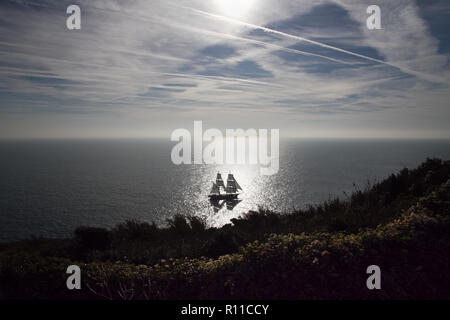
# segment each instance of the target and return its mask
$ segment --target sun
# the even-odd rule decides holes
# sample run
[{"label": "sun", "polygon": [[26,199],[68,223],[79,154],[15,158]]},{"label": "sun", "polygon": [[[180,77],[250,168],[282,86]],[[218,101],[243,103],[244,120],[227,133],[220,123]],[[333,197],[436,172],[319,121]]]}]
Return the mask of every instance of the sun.
[{"label": "sun", "polygon": [[239,18],[243,16],[248,12],[252,5],[254,1],[255,0],[219,0],[220,5],[221,9],[225,15],[235,18]]}]

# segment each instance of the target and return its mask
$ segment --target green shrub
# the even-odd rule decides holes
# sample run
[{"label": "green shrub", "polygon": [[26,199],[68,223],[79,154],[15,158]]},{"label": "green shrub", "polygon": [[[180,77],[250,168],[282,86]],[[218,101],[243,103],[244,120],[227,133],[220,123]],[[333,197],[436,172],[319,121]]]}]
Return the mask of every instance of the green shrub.
[{"label": "green shrub", "polygon": [[117,241],[142,240],[150,240],[155,239],[158,235],[158,228],[155,223],[149,224],[144,222],[140,222],[135,220],[127,220],[125,223],[117,225],[112,231],[113,236]]},{"label": "green shrub", "polygon": [[80,249],[84,251],[99,250],[104,250],[109,248],[111,244],[111,232],[103,228],[87,227],[79,227],[74,231],[75,237],[75,242],[79,245]]}]

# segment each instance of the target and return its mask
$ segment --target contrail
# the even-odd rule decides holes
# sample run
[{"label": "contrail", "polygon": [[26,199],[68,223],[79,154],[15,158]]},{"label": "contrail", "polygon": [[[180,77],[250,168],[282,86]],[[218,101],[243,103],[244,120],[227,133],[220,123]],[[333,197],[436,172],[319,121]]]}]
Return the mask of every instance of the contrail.
[{"label": "contrail", "polygon": [[448,80],[443,78],[415,71],[408,68],[390,63],[385,61],[360,54],[333,46],[320,42],[316,41],[303,37],[287,33],[273,29],[238,20],[233,18],[211,13],[190,7],[180,6],[181,7],[190,10],[199,14],[207,16],[216,19],[221,20],[240,25],[247,27],[252,29],[259,30],[269,33],[276,34],[284,37],[306,42],[312,44],[325,48],[350,55],[381,64],[387,65],[401,70],[402,71],[416,76],[432,82],[445,83],[450,84]]},{"label": "contrail", "polygon": [[387,62],[374,58],[363,55],[350,51],[329,45],[316,41],[312,40],[299,36],[290,34],[276,30],[242,21],[232,18],[220,15],[207,12],[193,8],[185,7],[185,8],[204,15],[221,20],[227,21],[254,29],[283,36],[289,38],[310,43],[321,47],[326,48],[344,53],[375,62],[379,63],[388,64]]},{"label": "contrail", "polygon": [[352,63],[333,58],[326,56],[305,51],[296,49],[289,48],[266,42],[238,36],[212,31],[190,27],[183,26],[182,29],[188,29],[195,32],[199,32],[204,34],[217,36],[226,38],[231,39],[243,41],[260,45],[273,48],[279,50],[301,55],[312,56],[322,58],[331,61],[339,63],[351,65]]},{"label": "contrail", "polygon": [[[340,48],[299,36],[290,34],[280,31],[242,21],[232,18],[216,14],[185,6],[166,3],[172,6],[189,10],[208,17],[233,23],[269,33],[280,35],[289,38],[313,44],[321,47],[340,52],[363,59],[385,65],[398,69],[404,72],[426,80],[431,82],[444,83],[450,86],[450,80],[448,79],[412,70],[403,66],[394,64],[381,60]],[[322,58],[341,63],[347,63],[336,59],[312,53],[294,49],[282,47],[279,47],[278,49],[294,53],[316,56]],[[123,15],[124,13],[120,11],[90,6],[91,9],[106,11]],[[20,0],[9,0],[7,1],[23,4],[34,4],[36,3]],[[143,16],[140,14],[134,14],[133,18],[137,17],[143,19],[148,20],[149,16]],[[277,45],[267,43],[260,41],[260,44],[274,47]],[[249,41],[259,41],[245,38],[240,38]],[[41,4],[35,4],[44,7],[49,7]]]},{"label": "contrail", "polygon": [[[352,64],[341,60],[322,55],[304,51],[296,49],[288,48],[265,42],[237,36],[206,30],[193,27],[189,26],[181,25],[176,23],[170,22],[158,17],[150,17],[146,15],[134,13],[133,18],[139,17],[141,19],[146,21],[153,20],[158,20],[167,24],[173,27],[177,27],[184,30],[189,29],[193,31],[208,34],[212,34],[218,36],[224,37],[237,40],[245,41],[265,46],[274,48],[280,50],[297,54],[319,57],[331,61],[344,64]],[[119,11],[108,9],[104,9],[96,7],[92,7],[93,9],[111,12],[123,15],[130,16]],[[202,11],[186,7],[182,7],[184,8],[202,12]],[[170,4],[173,6],[177,6],[179,5]]]}]

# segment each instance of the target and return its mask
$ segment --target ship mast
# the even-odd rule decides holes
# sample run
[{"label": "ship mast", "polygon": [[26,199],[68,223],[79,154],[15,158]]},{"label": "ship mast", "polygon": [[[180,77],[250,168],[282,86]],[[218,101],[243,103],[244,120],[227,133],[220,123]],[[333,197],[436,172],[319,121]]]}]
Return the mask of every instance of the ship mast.
[{"label": "ship mast", "polygon": [[[224,199],[226,200],[237,199],[239,194],[238,190],[242,190],[242,189],[238,182],[234,178],[233,174],[228,174],[227,181],[225,186],[224,182],[220,173],[217,173],[216,181],[212,183],[212,187],[209,196],[211,201],[215,201]],[[222,187],[224,189],[225,193],[220,192]]]}]

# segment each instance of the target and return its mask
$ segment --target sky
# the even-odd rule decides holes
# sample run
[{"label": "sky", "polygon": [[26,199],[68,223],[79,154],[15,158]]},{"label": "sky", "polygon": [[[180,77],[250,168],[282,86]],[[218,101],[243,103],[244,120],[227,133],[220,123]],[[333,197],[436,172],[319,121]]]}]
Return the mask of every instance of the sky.
[{"label": "sky", "polygon": [[[170,137],[171,132],[178,128],[193,129],[194,120],[202,120],[204,128],[280,129],[280,137],[381,138],[450,138],[450,67],[448,59],[450,52],[450,0],[338,0],[332,1],[310,0],[127,0],[86,0],[76,1],[54,0],[1,0],[0,5],[0,138],[27,138]],[[81,30],[67,30],[67,6],[75,4],[81,8]],[[366,23],[368,6],[374,4],[381,8],[381,30],[368,30]]]}]

